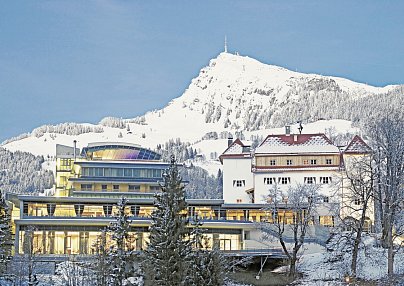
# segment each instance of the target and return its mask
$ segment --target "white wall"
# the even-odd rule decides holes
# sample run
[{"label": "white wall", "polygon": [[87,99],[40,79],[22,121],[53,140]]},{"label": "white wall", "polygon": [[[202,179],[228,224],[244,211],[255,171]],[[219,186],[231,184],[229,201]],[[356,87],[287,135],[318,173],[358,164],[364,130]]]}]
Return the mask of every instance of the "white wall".
[{"label": "white wall", "polygon": [[[253,188],[253,175],[251,171],[251,158],[223,158],[223,198],[226,203],[237,203],[238,198],[243,203],[249,203],[250,199],[245,191],[249,189]],[[233,180],[245,180],[245,186],[239,187],[233,186]]]},{"label": "white wall", "polygon": [[[335,172],[331,171],[321,171],[305,170],[303,171],[274,172],[256,173],[254,175],[255,197],[257,203],[264,203],[267,201],[265,199],[268,194],[268,190],[274,185],[268,185],[264,183],[264,178],[273,177],[278,183],[278,178],[286,177],[290,177],[290,184],[283,185],[279,184],[278,185],[281,189],[286,191],[288,187],[298,184],[304,184],[304,177],[316,177],[316,184],[320,184],[320,177],[332,177],[333,182],[336,179]],[[323,184],[320,191],[322,195],[330,197],[330,202],[338,202],[338,198],[333,194],[338,194],[332,183],[330,184]]]}]

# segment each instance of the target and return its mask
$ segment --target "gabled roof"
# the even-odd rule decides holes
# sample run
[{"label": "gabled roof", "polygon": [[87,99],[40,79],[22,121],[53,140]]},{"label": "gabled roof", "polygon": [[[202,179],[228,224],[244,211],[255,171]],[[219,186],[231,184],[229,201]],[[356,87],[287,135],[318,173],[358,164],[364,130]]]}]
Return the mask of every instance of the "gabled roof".
[{"label": "gabled roof", "polygon": [[220,161],[222,162],[223,158],[226,157],[245,157],[247,154],[249,157],[250,153],[250,146],[243,144],[240,139],[237,138],[236,140],[232,142],[228,148],[224,151],[222,155],[219,156]]},{"label": "gabled roof", "polygon": [[366,144],[362,138],[357,135],[356,135],[344,150],[344,153],[351,154],[365,153],[369,153],[371,152],[371,148]]},{"label": "gabled roof", "polygon": [[338,147],[333,144],[324,134],[294,134],[288,135],[282,134],[284,135],[268,135],[264,141],[255,149],[255,154],[285,154],[308,153],[339,153]]}]

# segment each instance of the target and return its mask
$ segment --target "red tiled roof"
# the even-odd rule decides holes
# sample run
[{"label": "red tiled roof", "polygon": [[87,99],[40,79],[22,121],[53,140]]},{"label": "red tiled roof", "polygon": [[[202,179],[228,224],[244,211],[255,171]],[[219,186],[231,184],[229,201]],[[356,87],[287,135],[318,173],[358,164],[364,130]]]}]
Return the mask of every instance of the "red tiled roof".
[{"label": "red tiled roof", "polygon": [[369,153],[371,152],[371,148],[366,144],[362,138],[357,135],[356,135],[344,150],[344,153]]}]

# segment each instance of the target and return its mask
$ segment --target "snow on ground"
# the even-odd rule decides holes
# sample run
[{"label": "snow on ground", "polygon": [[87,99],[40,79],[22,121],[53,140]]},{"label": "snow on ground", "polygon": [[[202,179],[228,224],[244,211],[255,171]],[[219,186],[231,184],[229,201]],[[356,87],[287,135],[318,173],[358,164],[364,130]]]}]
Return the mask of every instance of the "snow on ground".
[{"label": "snow on ground", "polygon": [[[207,170],[211,175],[216,175],[221,165],[217,158],[224,152],[227,147],[227,139],[207,140],[201,140],[205,130],[201,126],[195,125],[195,134],[188,134],[188,130],[179,131],[183,126],[177,126],[164,130],[160,127],[152,127],[148,125],[141,125],[130,122],[130,133],[125,129],[107,127],[103,126],[104,133],[86,133],[78,135],[55,134],[45,133],[42,137],[29,136],[23,139],[11,142],[2,146],[11,151],[17,151],[17,150],[29,152],[35,155],[40,155],[44,156],[47,161],[42,165],[44,169],[54,170],[54,162],[46,159],[56,156],[56,144],[60,144],[69,146],[73,146],[73,141],[77,139],[77,147],[82,148],[93,142],[124,142],[137,144],[150,149],[155,149],[158,144],[163,144],[170,139],[180,138],[184,142],[190,142],[192,146],[200,154],[206,158],[206,162],[198,161],[192,163]],[[327,128],[331,128],[335,129],[335,133],[359,133],[359,129],[352,127],[351,121],[341,120],[322,120],[304,125],[303,133],[324,133]],[[248,132],[244,132],[245,140],[242,142],[246,142],[250,139],[251,135],[264,137],[270,134],[282,134],[285,132],[284,128],[273,128]],[[298,125],[294,124],[291,131],[296,133]],[[235,134],[234,130],[227,130],[231,132]],[[226,130],[220,129],[219,133]],[[187,134],[184,139],[183,134]]]},{"label": "snow on ground", "polygon": [[[341,281],[350,273],[351,252],[335,251],[333,252],[328,252],[308,254],[302,256],[299,261],[298,270],[306,276],[296,285],[341,285]],[[357,275],[359,279],[366,280],[370,280],[375,281],[387,278],[387,250],[377,246],[375,238],[369,236],[364,238],[363,242],[364,246],[360,250],[358,261]],[[399,274],[404,275],[404,252],[402,251],[396,254],[395,259],[394,268],[395,274]],[[321,284],[326,282],[329,284]]]}]

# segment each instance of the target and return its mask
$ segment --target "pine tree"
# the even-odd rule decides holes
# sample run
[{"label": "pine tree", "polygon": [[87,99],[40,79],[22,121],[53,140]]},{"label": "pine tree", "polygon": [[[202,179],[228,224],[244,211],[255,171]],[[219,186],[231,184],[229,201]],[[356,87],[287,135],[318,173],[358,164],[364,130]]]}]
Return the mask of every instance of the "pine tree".
[{"label": "pine tree", "polygon": [[[194,248],[191,258],[192,263],[190,265],[187,285],[194,286],[216,286],[223,285],[226,274],[226,259],[222,253],[214,243],[207,238],[205,234],[206,230],[201,228],[202,224],[197,216],[193,220],[192,241]],[[212,246],[212,250],[208,249]]]},{"label": "pine tree", "polygon": [[12,240],[11,231],[11,217],[9,213],[9,210],[4,197],[0,189],[0,275],[5,274],[7,270],[7,265],[10,260],[11,256],[12,244],[13,244]]},{"label": "pine tree", "polygon": [[189,285],[186,280],[192,250],[191,243],[187,240],[188,232],[186,228],[187,222],[186,218],[182,214],[186,209],[187,205],[185,199],[184,187],[178,171],[175,159],[172,156],[170,167],[164,175],[164,181],[161,187],[161,192],[155,195],[155,203],[156,209],[152,214],[152,223],[150,227],[150,241],[147,248],[144,252],[144,258],[143,265],[148,277],[154,285],[164,286],[181,285]]},{"label": "pine tree", "polygon": [[110,285],[119,286],[124,285],[124,281],[129,275],[133,273],[133,262],[134,254],[133,249],[131,246],[132,241],[130,233],[130,222],[129,217],[125,211],[127,203],[127,198],[122,197],[117,204],[118,212],[115,218],[116,219],[107,229],[107,233],[109,236],[111,241],[111,245],[107,253],[107,263],[109,266],[108,270],[111,282]]},{"label": "pine tree", "polygon": [[97,285],[102,286],[106,286],[107,284],[108,279],[107,278],[109,273],[108,272],[108,250],[107,241],[106,236],[107,238],[107,232],[105,228],[97,238],[93,246],[93,247],[95,251],[95,259],[94,263],[91,268],[94,270],[96,277],[95,276],[96,284]]}]

